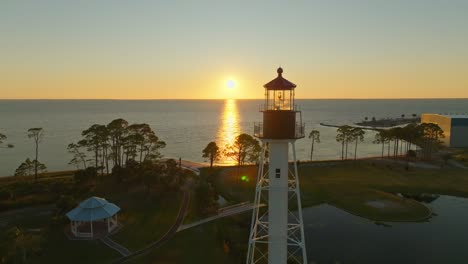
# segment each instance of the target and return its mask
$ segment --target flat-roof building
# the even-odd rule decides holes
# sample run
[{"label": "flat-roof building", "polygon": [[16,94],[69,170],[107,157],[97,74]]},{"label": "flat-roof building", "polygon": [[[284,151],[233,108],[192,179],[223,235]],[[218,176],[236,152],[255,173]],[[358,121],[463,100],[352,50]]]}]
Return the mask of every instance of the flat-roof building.
[{"label": "flat-roof building", "polygon": [[421,114],[421,123],[434,123],[438,125],[444,132],[445,138],[441,139],[446,146],[458,148],[463,147],[468,147],[468,115],[456,114]]}]

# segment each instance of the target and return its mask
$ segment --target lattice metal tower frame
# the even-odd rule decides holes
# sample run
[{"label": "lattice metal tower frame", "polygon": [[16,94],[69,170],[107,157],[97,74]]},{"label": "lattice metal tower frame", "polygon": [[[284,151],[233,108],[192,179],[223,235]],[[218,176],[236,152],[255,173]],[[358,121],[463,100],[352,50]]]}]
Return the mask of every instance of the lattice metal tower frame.
[{"label": "lattice metal tower frame", "polygon": [[[262,151],[260,157],[256,186],[255,201],[252,217],[247,258],[247,263],[267,263],[271,264],[302,263],[307,263],[303,220],[295,144],[296,140],[304,137],[304,126],[301,113],[294,104],[294,90],[296,86],[282,77],[283,69],[277,68],[278,77],[265,85],[265,103],[260,109],[263,114],[263,123],[254,124],[254,135],[262,141]],[[288,162],[290,145],[292,150],[293,161],[292,166]],[[261,204],[267,205],[262,209]],[[290,205],[294,211],[290,210]]]}]

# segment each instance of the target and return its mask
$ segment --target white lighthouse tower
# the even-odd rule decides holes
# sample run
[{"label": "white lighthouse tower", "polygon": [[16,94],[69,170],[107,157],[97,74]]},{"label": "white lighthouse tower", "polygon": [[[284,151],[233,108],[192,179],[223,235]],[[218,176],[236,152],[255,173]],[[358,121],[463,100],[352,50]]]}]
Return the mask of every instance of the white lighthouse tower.
[{"label": "white lighthouse tower", "polygon": [[[265,101],[260,110],[263,114],[263,123],[254,124],[254,135],[262,141],[263,150],[260,158],[255,195],[255,206],[253,211],[247,259],[247,263],[264,263],[275,264],[298,263],[307,263],[307,259],[304,236],[304,229],[302,217],[301,199],[295,149],[295,141],[304,137],[304,126],[301,113],[294,104],[294,93],[295,85],[282,77],[283,69],[277,68],[278,77],[264,85],[265,91]],[[290,145],[292,149],[293,163],[288,164],[289,150]],[[268,207],[260,207],[264,204]]]}]

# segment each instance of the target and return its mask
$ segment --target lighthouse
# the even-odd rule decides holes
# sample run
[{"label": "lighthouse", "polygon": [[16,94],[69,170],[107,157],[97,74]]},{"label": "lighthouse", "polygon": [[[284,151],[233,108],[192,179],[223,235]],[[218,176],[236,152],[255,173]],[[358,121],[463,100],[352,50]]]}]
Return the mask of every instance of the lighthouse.
[{"label": "lighthouse", "polygon": [[[307,263],[307,258],[305,246],[301,201],[295,146],[296,140],[304,137],[304,125],[302,121],[302,114],[296,106],[294,97],[296,85],[283,77],[283,70],[280,66],[277,70],[277,77],[264,85],[265,91],[264,104],[259,107],[263,115],[263,123],[254,123],[254,136],[260,139],[262,143],[262,151],[260,157],[255,193],[255,199],[250,232],[247,259],[246,263],[264,263],[275,264],[298,263]],[[289,163],[289,154],[290,146],[292,151],[292,164]]]}]

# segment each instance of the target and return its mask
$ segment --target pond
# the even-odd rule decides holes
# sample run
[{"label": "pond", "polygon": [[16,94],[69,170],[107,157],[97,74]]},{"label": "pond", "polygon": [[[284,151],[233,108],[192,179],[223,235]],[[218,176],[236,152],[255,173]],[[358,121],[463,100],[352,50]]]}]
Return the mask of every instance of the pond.
[{"label": "pond", "polygon": [[304,209],[303,214],[305,226],[307,253],[309,263],[392,263],[468,263],[468,199],[446,196],[441,196],[426,205],[433,210],[434,215],[428,222],[416,223],[386,223],[386,225],[378,225],[366,219],[358,217],[326,204]]}]

